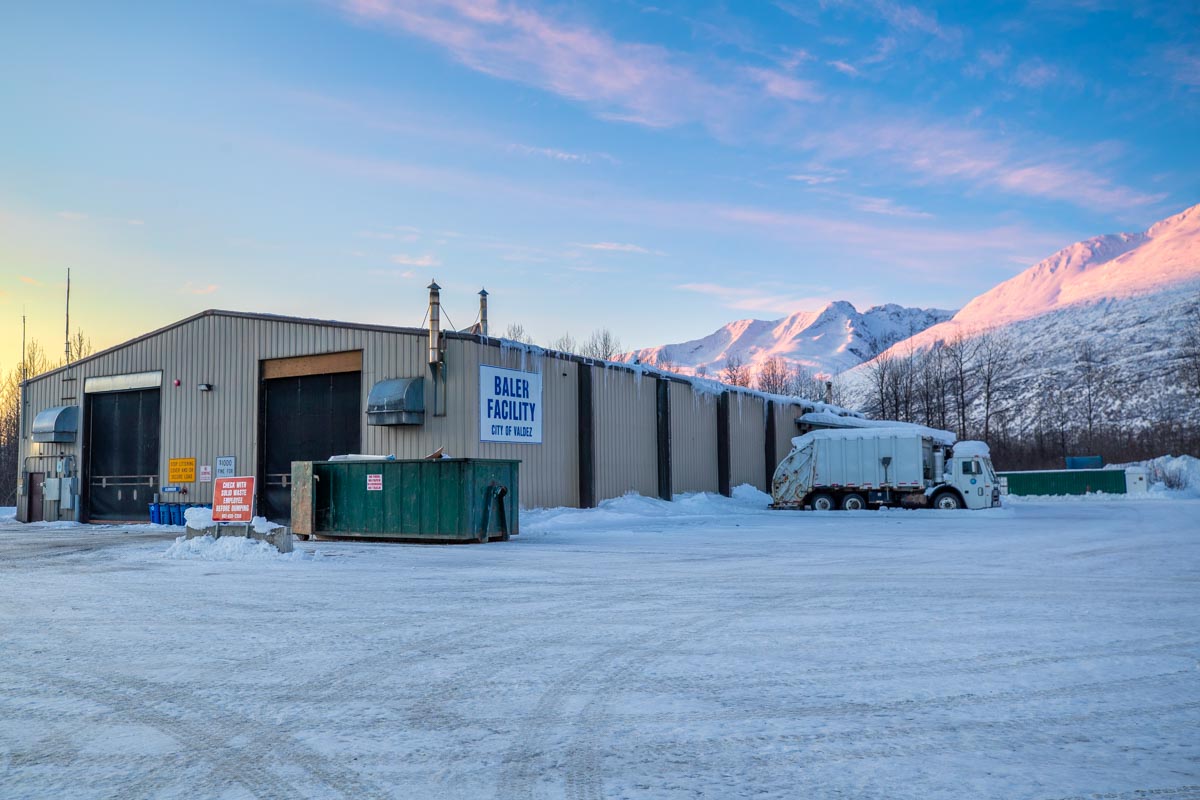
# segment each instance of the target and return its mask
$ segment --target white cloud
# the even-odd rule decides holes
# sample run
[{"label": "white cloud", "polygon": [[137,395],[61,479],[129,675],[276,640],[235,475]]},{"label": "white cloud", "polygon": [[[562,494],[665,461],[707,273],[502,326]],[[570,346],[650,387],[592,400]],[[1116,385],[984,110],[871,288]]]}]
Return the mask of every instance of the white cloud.
[{"label": "white cloud", "polygon": [[397,265],[419,267],[428,267],[439,266],[441,261],[431,254],[424,254],[419,256],[403,254],[392,255],[390,260]]}]

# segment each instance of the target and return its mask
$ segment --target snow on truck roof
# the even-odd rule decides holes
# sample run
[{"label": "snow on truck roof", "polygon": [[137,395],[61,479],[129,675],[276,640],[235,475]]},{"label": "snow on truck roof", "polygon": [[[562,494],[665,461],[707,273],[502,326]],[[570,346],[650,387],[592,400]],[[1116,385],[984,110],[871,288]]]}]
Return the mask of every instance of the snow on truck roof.
[{"label": "snow on truck roof", "polygon": [[953,445],[953,452],[955,457],[985,457],[990,458],[990,449],[987,444],[981,441],[969,440],[959,442]]},{"label": "snow on truck roof", "polygon": [[955,435],[949,432],[910,423],[882,420],[859,420],[871,424],[854,427],[815,430],[792,439],[793,447],[801,447],[819,439],[838,440],[884,438],[890,437],[909,438],[915,435],[930,439],[947,446],[955,444]]}]

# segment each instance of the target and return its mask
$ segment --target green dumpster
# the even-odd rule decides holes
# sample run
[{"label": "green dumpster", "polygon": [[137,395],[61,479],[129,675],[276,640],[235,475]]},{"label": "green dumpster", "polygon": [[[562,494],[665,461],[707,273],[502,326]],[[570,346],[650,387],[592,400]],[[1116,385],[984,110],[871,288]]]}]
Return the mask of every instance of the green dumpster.
[{"label": "green dumpster", "polygon": [[1007,478],[1008,494],[1021,496],[1080,495],[1098,492],[1113,494],[1123,494],[1127,492],[1125,471],[1118,469],[1109,470],[1101,469],[1079,469],[1075,470],[1058,470],[999,472],[1000,478]]},{"label": "green dumpster", "polygon": [[323,537],[426,542],[482,542],[507,539],[519,532],[519,460],[461,458],[430,460],[356,460],[292,463],[292,529],[295,534]]}]

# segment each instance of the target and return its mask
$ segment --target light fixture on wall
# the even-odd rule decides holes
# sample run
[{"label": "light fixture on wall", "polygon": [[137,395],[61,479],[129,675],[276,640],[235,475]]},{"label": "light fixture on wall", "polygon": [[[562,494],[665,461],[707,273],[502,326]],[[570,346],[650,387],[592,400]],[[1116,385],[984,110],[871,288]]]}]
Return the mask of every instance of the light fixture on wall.
[{"label": "light fixture on wall", "polygon": [[203,392],[208,392],[213,390],[213,384],[209,383],[198,383],[198,389]]}]

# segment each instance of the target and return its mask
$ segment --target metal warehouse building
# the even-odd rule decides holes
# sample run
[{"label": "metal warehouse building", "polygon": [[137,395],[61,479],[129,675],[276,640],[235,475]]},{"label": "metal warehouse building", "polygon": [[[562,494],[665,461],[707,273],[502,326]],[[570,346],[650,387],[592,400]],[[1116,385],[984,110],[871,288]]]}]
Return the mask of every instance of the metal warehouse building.
[{"label": "metal warehouse building", "polygon": [[768,396],[735,387],[520,345],[486,336],[486,292],[480,332],[441,331],[436,284],[432,285],[429,328],[386,327],[216,310],[206,311],[25,382],[22,387],[21,458],[17,513],[20,520],[147,520],[150,501],[212,502],[212,477],[256,475],[258,512],[280,522],[289,519],[290,463],[350,453],[394,454],[398,458],[421,458],[439,449],[454,457],[520,459],[522,507],[586,506],[630,492],[669,499],[678,492],[728,492],[744,482],[766,490],[775,465],[790,449],[790,439],[808,428],[803,417],[826,419],[842,411],[821,404]]}]

